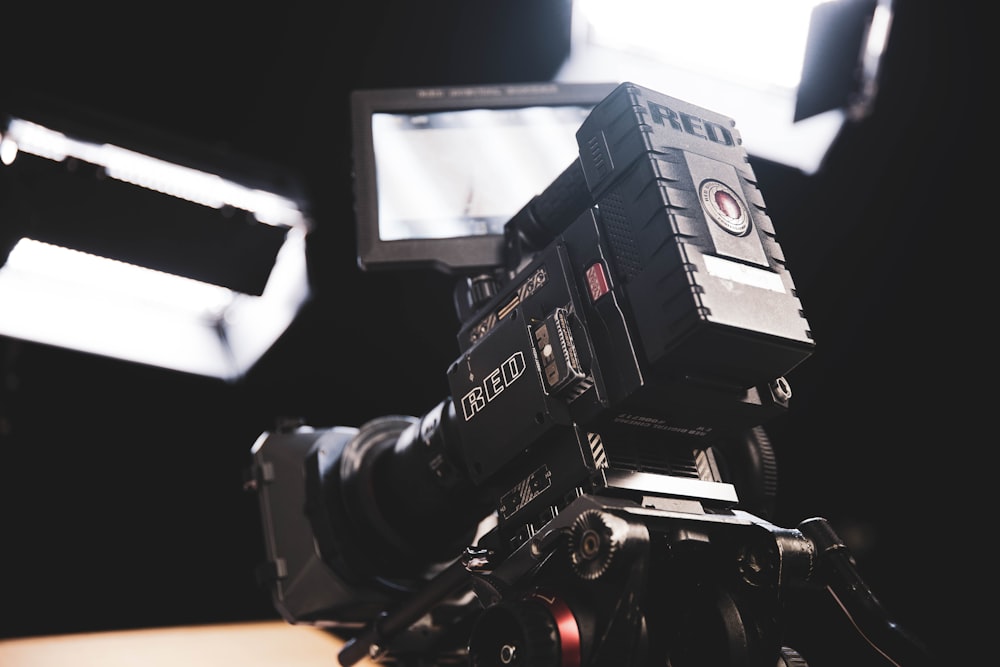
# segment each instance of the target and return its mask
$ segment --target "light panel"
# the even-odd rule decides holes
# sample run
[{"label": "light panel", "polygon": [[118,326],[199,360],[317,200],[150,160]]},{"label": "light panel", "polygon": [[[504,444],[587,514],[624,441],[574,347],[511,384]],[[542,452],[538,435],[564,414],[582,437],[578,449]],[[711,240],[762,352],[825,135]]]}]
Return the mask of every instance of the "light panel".
[{"label": "light panel", "polygon": [[571,53],[555,79],[562,81],[633,81],[735,118],[750,154],[813,173],[819,169],[825,155],[846,120],[863,116],[874,93],[873,78],[885,44],[891,15],[890,2],[870,0],[876,14],[866,28],[868,34],[859,38],[863,49],[852,55],[867,78],[864,104],[832,108],[796,121],[796,97],[803,73],[814,10],[822,5],[855,4],[839,14],[852,15],[866,9],[856,0],[710,0],[694,3],[671,0],[575,0]]},{"label": "light panel", "polygon": [[588,23],[588,40],[591,44],[647,56],[681,69],[687,69],[709,76],[742,81],[745,85],[793,90],[799,83],[811,11],[823,0],[702,0],[696,3],[685,2],[636,0],[579,0],[577,7]]},{"label": "light panel", "polygon": [[[199,375],[235,380],[247,372],[289,326],[310,295],[305,248],[309,222],[296,200],[195,168],[166,161],[110,143],[81,140],[30,121],[12,117],[0,139],[0,169],[14,169],[20,153],[60,162],[72,159],[100,167],[102,175],[216,210],[226,207],[249,212],[256,223],[284,228],[284,239],[267,274],[266,286],[256,295],[39,240],[28,235],[14,239],[6,260],[0,267],[0,334],[8,336]],[[93,222],[83,219],[71,222],[84,230]],[[149,223],[138,215],[135,225]]]}]

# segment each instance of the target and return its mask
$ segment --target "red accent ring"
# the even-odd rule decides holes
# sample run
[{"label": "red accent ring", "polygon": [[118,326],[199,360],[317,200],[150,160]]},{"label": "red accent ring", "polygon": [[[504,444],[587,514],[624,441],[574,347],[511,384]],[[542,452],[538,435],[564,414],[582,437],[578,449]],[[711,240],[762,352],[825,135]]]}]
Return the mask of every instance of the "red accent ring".
[{"label": "red accent ring", "polygon": [[572,611],[562,598],[537,591],[529,596],[545,605],[555,621],[559,636],[560,656],[560,667],[581,667],[581,638],[578,624]]}]

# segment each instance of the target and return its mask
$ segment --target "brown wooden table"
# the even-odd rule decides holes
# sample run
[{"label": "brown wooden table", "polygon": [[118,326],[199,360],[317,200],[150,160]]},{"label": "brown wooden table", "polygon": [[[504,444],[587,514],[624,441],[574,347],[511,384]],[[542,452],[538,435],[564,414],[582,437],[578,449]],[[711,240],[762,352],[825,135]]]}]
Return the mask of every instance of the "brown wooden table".
[{"label": "brown wooden table", "polygon": [[[0,666],[5,667],[340,667],[337,656],[342,644],[340,640],[312,626],[294,626],[281,621],[262,621],[258,622],[163,628],[20,638],[0,640]],[[374,661],[363,660],[356,667],[378,667]]]}]

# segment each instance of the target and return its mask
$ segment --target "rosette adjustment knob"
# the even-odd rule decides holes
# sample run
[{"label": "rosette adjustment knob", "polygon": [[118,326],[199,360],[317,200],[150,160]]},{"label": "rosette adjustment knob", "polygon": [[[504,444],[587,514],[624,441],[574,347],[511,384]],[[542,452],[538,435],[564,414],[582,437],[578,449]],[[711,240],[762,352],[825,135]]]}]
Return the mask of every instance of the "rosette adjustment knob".
[{"label": "rosette adjustment knob", "polygon": [[567,545],[569,550],[570,563],[575,573],[581,578],[587,580],[595,580],[604,575],[612,564],[625,536],[625,522],[600,510],[592,509],[581,513],[574,521],[570,529]]}]

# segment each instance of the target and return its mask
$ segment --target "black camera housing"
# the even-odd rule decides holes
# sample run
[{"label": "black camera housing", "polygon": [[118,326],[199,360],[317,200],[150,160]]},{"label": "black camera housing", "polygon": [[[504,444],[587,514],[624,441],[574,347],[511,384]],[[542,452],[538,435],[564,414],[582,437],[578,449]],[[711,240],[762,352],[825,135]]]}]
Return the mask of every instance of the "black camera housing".
[{"label": "black camera housing", "polygon": [[459,356],[446,371],[451,394],[420,418],[387,416],[354,428],[295,428],[263,434],[254,448],[253,482],[260,495],[268,553],[267,582],[285,620],[331,627],[350,640],[339,658],[346,666],[369,654],[412,664],[492,664],[498,650],[574,651],[587,666],[656,663],[671,656],[680,666],[704,639],[718,664],[774,664],[781,647],[783,591],[814,575],[815,545],[799,530],[773,526],[766,518],[776,470],[763,425],[787,409],[791,390],[783,377],[811,354],[814,344],[752,169],[732,119],[631,83],[622,83],[595,105],[576,132],[579,156],[503,225],[502,251],[494,266],[466,266],[464,291],[456,290]]}]

